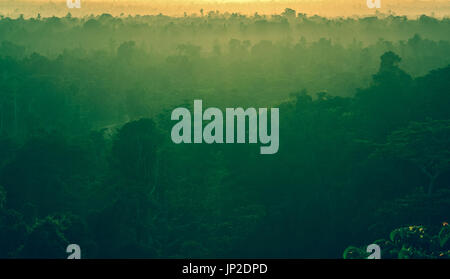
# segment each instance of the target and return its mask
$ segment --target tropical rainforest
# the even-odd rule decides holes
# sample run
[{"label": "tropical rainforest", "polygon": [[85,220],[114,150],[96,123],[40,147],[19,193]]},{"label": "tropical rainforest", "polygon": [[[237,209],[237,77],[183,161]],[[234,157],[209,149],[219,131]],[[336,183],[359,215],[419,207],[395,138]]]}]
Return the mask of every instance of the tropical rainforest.
[{"label": "tropical rainforest", "polygon": [[[329,18],[306,15],[287,8],[281,15],[246,15],[211,12],[181,17],[160,15],[112,16],[108,14],[79,17],[0,17],[0,258],[67,258],[66,247],[72,243],[80,245],[83,258],[365,258],[366,246],[373,243],[381,245],[381,258],[449,258],[450,166],[450,19],[425,16],[414,18],[392,15],[365,17]],[[280,115],[279,152],[271,155],[259,155],[259,144],[174,144],[169,136],[172,128],[171,111],[178,106],[192,109],[193,99],[201,99],[206,107],[277,107]]]}]

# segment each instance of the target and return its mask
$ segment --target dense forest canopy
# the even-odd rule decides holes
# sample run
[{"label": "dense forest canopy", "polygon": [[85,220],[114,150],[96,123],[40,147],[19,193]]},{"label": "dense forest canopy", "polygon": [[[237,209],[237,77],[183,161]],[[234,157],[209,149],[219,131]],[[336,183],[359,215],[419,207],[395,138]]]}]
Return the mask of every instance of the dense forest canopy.
[{"label": "dense forest canopy", "polygon": [[[426,226],[430,233],[437,236],[450,211],[450,56],[449,19],[424,16],[413,19],[394,15],[375,17],[329,19],[317,16],[309,16],[287,9],[281,15],[269,16],[211,13],[200,16],[170,17],[165,15],[116,17],[110,15],[71,17],[0,18],[0,257],[65,257],[66,244],[77,243],[82,247],[83,257],[201,257],[280,257],[341,257],[348,245],[365,246],[403,226]],[[205,107],[278,107],[280,114],[280,150],[274,155],[260,155],[257,144],[175,144],[170,140],[171,110],[180,106],[192,109],[193,99],[202,99]],[[421,251],[420,257],[435,256],[436,250]]]},{"label": "dense forest canopy", "polygon": [[[402,57],[401,68],[414,77],[425,75],[428,71],[449,65],[450,47],[447,38],[450,23],[448,19],[440,20],[424,16],[411,21],[403,17],[391,16],[381,19],[375,17],[358,19],[329,19],[318,17],[296,16],[295,11],[287,9],[282,15],[266,18],[259,16],[249,17],[236,14],[226,17],[216,13],[203,17],[172,18],[165,16],[144,16],[116,18],[106,14],[97,17],[73,18],[69,15],[63,18],[28,19],[4,19],[0,21],[0,54],[4,57],[27,60],[30,67],[37,64],[41,73],[51,77],[54,70],[61,78],[73,81],[83,96],[83,87],[92,90],[91,83],[108,91],[110,101],[128,95],[129,102],[138,95],[137,103],[153,94],[171,96],[158,101],[172,103],[205,96],[230,105],[234,102],[244,105],[265,105],[284,100],[294,91],[305,89],[312,94],[322,91],[334,96],[352,96],[357,88],[367,87],[370,83],[372,74],[377,71],[380,57],[385,51],[393,51]],[[89,104],[94,104],[96,100],[89,100]],[[221,94],[211,94],[219,90]],[[123,99],[115,102],[123,104]],[[97,96],[103,94],[97,90]],[[159,109],[152,108],[153,113]]]}]

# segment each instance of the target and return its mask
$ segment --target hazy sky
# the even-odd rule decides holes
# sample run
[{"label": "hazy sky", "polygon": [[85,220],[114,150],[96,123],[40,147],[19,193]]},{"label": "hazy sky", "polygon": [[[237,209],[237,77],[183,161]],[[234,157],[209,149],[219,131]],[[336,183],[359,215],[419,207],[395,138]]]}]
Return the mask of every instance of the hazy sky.
[{"label": "hazy sky", "polygon": [[[244,14],[253,14],[257,12],[261,14],[278,14],[288,7],[310,15],[316,14],[329,17],[376,14],[377,9],[369,9],[365,0],[280,0],[276,1],[268,0],[81,0],[82,5],[81,9],[67,9],[66,0],[0,0],[0,14],[8,16],[16,16],[23,14],[28,17],[35,16],[39,13],[43,16],[63,16],[69,12],[74,16],[81,15],[108,13],[115,15],[126,14],[157,14],[162,13],[167,15],[182,16],[185,12],[189,14],[198,13],[201,8],[206,12],[217,10],[221,12],[238,12]],[[381,0],[381,9],[377,10],[382,13],[393,13],[399,15],[417,16],[422,14],[433,15],[441,17],[450,15],[450,0]]]}]

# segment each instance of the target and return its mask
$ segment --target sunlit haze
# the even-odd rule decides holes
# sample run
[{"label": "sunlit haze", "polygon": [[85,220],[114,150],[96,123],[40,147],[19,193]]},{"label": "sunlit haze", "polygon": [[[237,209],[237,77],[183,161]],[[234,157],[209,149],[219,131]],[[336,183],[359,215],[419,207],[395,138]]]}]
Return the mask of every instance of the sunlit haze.
[{"label": "sunlit haze", "polygon": [[114,15],[132,15],[162,14],[174,16],[201,14],[200,9],[205,14],[211,11],[227,12],[231,13],[235,12],[248,15],[259,14],[280,14],[286,7],[310,15],[316,15],[331,17],[373,15],[377,13],[386,14],[404,15],[412,17],[424,14],[437,17],[444,17],[450,15],[450,1],[444,0],[381,0],[381,9],[369,9],[365,0],[283,0],[279,1],[259,0],[199,0],[195,1],[169,0],[131,0],[81,0],[82,5],[81,9],[67,9],[66,0],[0,0],[0,14],[4,16],[16,17],[22,14],[26,17],[33,17],[39,14],[43,16],[64,16],[69,12],[75,16],[108,13]]}]

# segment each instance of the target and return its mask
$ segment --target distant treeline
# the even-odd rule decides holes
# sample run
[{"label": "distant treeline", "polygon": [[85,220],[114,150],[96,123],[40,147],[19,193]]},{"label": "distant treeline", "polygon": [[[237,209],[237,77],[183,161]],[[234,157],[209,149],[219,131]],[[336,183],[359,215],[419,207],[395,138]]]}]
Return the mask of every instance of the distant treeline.
[{"label": "distant treeline", "polygon": [[[47,78],[54,87],[71,84],[71,88],[58,88],[66,92],[78,91],[77,98],[83,103],[84,113],[94,110],[100,122],[108,124],[123,120],[135,118],[137,110],[148,110],[148,105],[130,111],[129,106],[138,106],[149,103],[144,101],[158,96],[159,103],[150,110],[158,112],[162,104],[173,104],[185,100],[190,101],[195,97],[218,101],[228,105],[266,106],[286,99],[291,92],[306,88],[313,95],[320,91],[339,96],[353,96],[356,89],[368,86],[372,75],[377,70],[380,56],[387,51],[393,51],[402,57],[400,67],[416,78],[433,69],[446,66],[450,63],[449,20],[423,16],[416,20],[409,20],[405,17],[389,16],[384,18],[332,19],[305,16],[288,9],[282,15],[269,17],[261,16],[248,17],[235,14],[227,16],[211,13],[203,17],[172,18],[165,16],[142,16],[118,18],[109,15],[81,18],[38,18],[30,20],[2,18],[0,22],[0,55],[11,68],[17,63],[27,65],[26,71],[20,67],[13,69],[2,68],[12,74],[16,70],[21,77],[39,69],[40,82]],[[95,110],[98,104],[113,111]],[[91,123],[96,120],[89,117]]]}]

